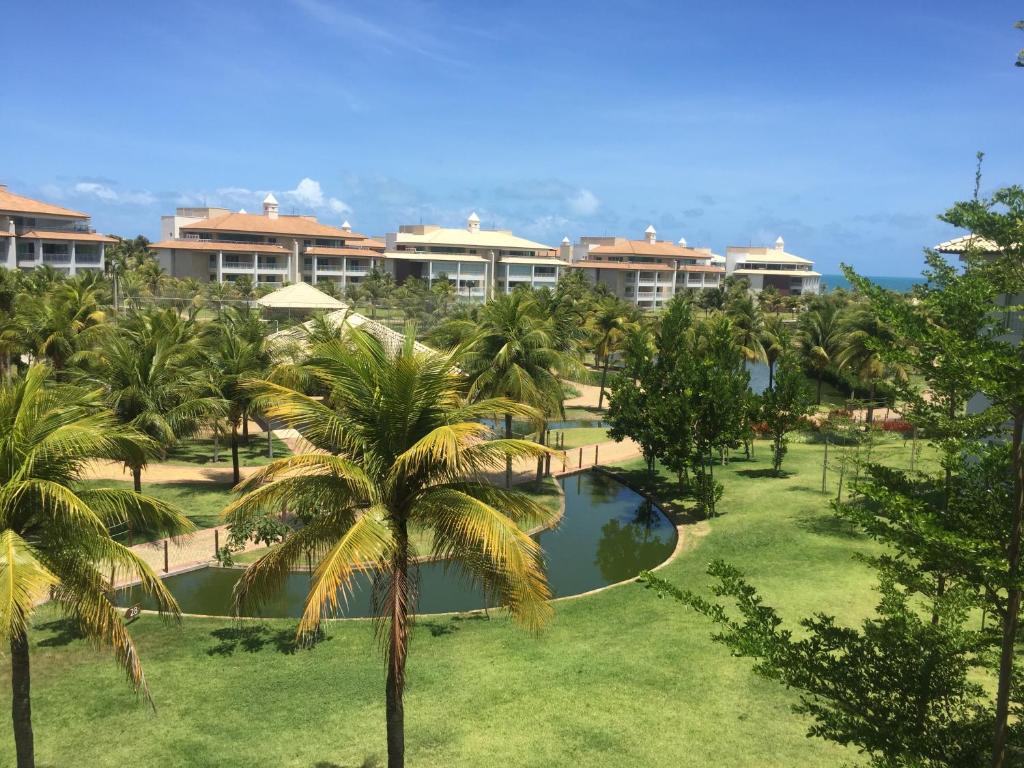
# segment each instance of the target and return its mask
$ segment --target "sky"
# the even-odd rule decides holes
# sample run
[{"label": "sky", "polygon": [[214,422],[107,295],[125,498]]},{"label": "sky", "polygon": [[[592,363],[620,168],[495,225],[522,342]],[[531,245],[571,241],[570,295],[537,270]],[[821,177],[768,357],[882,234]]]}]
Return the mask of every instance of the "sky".
[{"label": "sky", "polygon": [[408,222],[460,226],[474,209],[485,227],[500,227],[555,246],[565,237],[612,234],[638,239],[651,223],[661,239],[679,239],[723,253],[727,245],[766,245],[783,235],[787,251],[812,259],[827,274],[846,261],[866,275],[914,275],[920,271],[922,249],[954,234],[936,215],[973,192],[976,151],[985,151],[982,192],[1024,181],[1024,70],[1012,66],[1024,37],[1012,24],[1024,15],[1021,2],[928,0],[845,3],[801,2],[476,2],[286,0],[237,2],[91,3],[37,0],[5,7],[5,28],[46,31],[5,36],[5,92],[0,104],[0,180],[12,191],[86,211],[101,232],[158,237],[160,216],[179,206],[216,205],[256,212],[268,190],[275,192],[284,213],[312,213],[329,224],[348,219],[357,231],[380,235]]}]

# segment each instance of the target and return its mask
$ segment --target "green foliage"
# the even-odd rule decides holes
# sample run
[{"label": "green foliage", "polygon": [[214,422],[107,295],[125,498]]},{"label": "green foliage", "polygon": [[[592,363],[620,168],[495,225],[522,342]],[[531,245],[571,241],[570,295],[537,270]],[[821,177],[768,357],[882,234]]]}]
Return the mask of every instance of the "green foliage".
[{"label": "green foliage", "polygon": [[761,397],[761,419],[767,426],[772,443],[773,469],[777,476],[780,472],[788,444],[787,433],[798,427],[813,410],[812,399],[803,372],[792,355],[780,358],[773,388],[766,390]]}]

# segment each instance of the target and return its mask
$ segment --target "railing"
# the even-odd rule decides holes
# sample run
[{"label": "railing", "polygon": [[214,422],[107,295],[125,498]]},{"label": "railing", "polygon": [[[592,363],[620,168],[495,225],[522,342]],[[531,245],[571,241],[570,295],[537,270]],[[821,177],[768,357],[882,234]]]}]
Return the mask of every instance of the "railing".
[{"label": "railing", "polygon": [[32,225],[22,224],[16,226],[16,235],[20,236],[21,233],[36,230],[46,232],[54,232],[84,234],[94,234],[96,230],[86,225],[37,223]]},{"label": "railing", "polygon": [[254,266],[252,262],[248,262],[224,261],[222,265],[222,269],[227,269],[238,270],[242,269],[252,271]]},{"label": "railing", "polygon": [[43,254],[42,260],[44,264],[68,264],[71,260],[70,254]]},{"label": "railing", "polygon": [[97,255],[84,255],[76,254],[75,260],[77,265],[89,265],[93,264],[98,265],[101,263],[101,258]]}]

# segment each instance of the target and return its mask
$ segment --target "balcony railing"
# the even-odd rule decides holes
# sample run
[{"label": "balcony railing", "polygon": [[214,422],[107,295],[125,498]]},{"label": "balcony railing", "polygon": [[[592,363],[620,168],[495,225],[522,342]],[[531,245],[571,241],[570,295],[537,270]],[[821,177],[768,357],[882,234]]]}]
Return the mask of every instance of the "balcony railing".
[{"label": "balcony railing", "polygon": [[252,271],[254,267],[253,262],[224,261],[221,268],[227,270],[243,270]]}]

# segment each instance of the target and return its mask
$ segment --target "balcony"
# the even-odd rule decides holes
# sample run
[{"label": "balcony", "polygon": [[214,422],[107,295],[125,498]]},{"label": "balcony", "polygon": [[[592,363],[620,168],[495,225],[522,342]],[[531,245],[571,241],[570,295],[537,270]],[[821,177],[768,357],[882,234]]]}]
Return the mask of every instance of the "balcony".
[{"label": "balcony", "polygon": [[222,271],[239,271],[252,272],[254,269],[254,265],[252,261],[229,261],[225,260],[222,264]]},{"label": "balcony", "polygon": [[44,253],[42,260],[43,264],[50,265],[68,265],[71,261],[70,253],[60,254],[48,254]]}]

